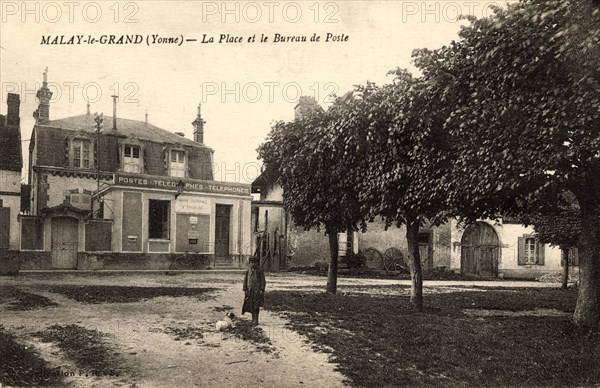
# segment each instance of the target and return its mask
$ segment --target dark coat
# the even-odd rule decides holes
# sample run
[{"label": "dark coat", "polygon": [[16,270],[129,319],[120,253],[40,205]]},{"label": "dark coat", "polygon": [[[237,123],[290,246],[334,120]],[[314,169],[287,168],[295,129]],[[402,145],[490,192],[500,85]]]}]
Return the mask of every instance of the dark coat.
[{"label": "dark coat", "polygon": [[264,295],[266,284],[264,271],[260,269],[251,269],[246,272],[244,279],[243,288],[245,295],[242,311],[242,315],[246,312],[252,312],[253,310],[257,310],[264,304]]}]

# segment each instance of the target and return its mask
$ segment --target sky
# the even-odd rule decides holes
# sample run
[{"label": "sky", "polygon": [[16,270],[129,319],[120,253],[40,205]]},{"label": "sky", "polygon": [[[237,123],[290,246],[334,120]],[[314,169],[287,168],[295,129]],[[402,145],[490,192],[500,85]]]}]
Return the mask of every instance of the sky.
[{"label": "sky", "polygon": [[[256,149],[266,138],[274,121],[293,119],[293,110],[300,95],[314,96],[323,107],[329,106],[333,95],[340,95],[367,81],[383,83],[392,81],[385,74],[398,66],[416,72],[411,62],[412,50],[418,48],[438,48],[456,39],[464,20],[459,20],[459,14],[483,17],[491,12],[490,5],[504,6],[507,2],[473,1],[259,1],[254,2],[222,1],[0,1],[0,114],[6,114],[6,93],[19,93],[21,97],[21,126],[25,164],[29,139],[34,125],[33,113],[37,107],[35,93],[41,84],[44,70],[47,66],[49,87],[54,93],[50,109],[51,120],[85,113],[88,100],[91,111],[112,115],[112,94],[119,95],[117,117],[144,121],[146,112],[150,123],[173,132],[181,132],[193,139],[193,121],[200,103],[205,124],[204,143],[214,149],[214,178],[218,180],[251,183],[261,171]],[[116,44],[124,34],[140,44]],[[277,35],[285,40],[306,37],[307,42],[275,41]]]}]

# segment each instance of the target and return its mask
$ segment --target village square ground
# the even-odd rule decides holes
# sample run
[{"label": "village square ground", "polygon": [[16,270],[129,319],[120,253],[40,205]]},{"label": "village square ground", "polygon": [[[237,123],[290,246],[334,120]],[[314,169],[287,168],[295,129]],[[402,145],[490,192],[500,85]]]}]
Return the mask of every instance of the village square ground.
[{"label": "village square ground", "polygon": [[[418,313],[408,307],[409,284],[408,280],[339,278],[338,296],[324,294],[325,277],[291,273],[267,274],[266,306],[261,313],[261,329],[252,329],[248,316],[240,317],[242,275],[240,271],[170,273],[74,273],[33,272],[0,278],[0,340],[3,351],[0,357],[0,382],[3,386],[46,385],[73,386],[265,386],[288,387],[296,386],[503,385],[592,385],[600,383],[600,342],[596,334],[585,337],[573,332],[569,323],[575,305],[576,289],[561,290],[559,284],[521,281],[426,281],[424,287],[426,309]],[[214,324],[229,311],[237,313],[236,328],[223,333],[217,331]]]}]

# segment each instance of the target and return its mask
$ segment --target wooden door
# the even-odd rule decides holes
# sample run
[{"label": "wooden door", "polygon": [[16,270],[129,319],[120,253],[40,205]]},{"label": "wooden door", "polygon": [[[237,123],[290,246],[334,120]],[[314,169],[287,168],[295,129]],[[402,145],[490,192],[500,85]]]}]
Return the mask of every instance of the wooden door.
[{"label": "wooden door", "polygon": [[231,205],[216,205],[215,234],[215,256],[220,257],[227,257],[230,253],[229,249],[230,241],[230,223]]},{"label": "wooden door", "polygon": [[77,264],[78,236],[78,220],[70,217],[57,217],[52,219],[51,226],[51,251],[52,267],[55,269],[72,269],[76,268]]},{"label": "wooden door", "polygon": [[482,222],[478,222],[469,226],[463,234],[461,242],[461,273],[468,275],[481,276],[485,276],[489,277],[498,275],[498,266],[500,246],[498,237],[494,229],[488,224]]}]

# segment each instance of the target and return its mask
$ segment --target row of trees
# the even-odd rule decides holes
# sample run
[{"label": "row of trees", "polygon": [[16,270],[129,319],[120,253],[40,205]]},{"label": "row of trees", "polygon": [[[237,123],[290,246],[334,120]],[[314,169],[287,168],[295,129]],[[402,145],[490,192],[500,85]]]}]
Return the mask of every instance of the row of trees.
[{"label": "row of trees", "polygon": [[[337,267],[337,232],[366,229],[368,221],[380,216],[389,225],[405,225],[412,282],[411,301],[416,308],[422,308],[422,275],[417,239],[419,227],[423,222],[441,223],[451,216],[469,220],[507,216],[518,217],[544,227],[544,216],[563,218],[564,212],[574,215],[574,220],[563,224],[572,242],[576,240],[580,253],[580,287],[574,320],[582,328],[596,328],[600,320],[600,89],[598,77],[600,38],[600,9],[594,1],[524,0],[505,9],[496,7],[492,16],[481,19],[469,18],[470,24],[462,29],[459,40],[436,50],[420,49],[413,52],[414,62],[421,73],[417,78],[401,68],[393,71],[393,83],[380,86],[369,83],[338,99],[326,111],[317,108],[293,122],[277,123],[258,153],[284,189],[284,203],[297,225],[307,229],[323,228],[330,240],[331,260],[327,291],[335,294]],[[553,238],[550,229],[547,241],[565,247],[564,242]]]}]

